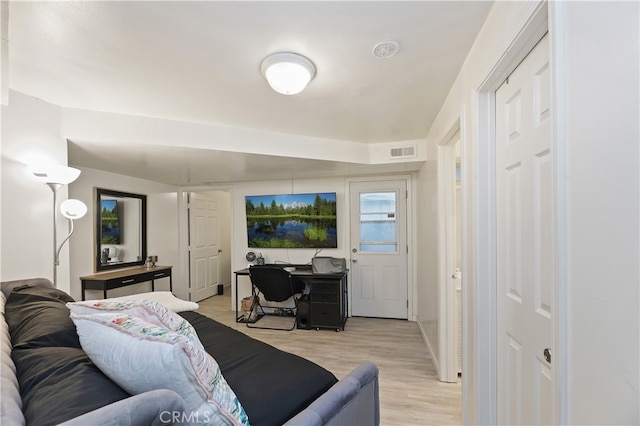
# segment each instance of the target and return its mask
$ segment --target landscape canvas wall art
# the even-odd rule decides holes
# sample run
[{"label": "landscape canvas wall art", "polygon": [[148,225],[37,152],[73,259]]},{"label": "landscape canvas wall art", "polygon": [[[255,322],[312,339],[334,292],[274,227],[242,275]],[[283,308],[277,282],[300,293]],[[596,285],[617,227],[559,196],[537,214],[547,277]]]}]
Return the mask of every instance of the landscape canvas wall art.
[{"label": "landscape canvas wall art", "polygon": [[308,193],[301,194],[261,195],[245,197],[247,227],[248,247],[257,248],[337,248],[337,222],[336,193]]}]

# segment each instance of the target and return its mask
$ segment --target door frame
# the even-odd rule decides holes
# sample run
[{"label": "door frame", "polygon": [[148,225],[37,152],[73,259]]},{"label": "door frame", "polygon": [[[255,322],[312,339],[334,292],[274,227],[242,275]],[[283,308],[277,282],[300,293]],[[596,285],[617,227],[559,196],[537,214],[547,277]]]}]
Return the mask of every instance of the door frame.
[{"label": "door frame", "polygon": [[[456,351],[457,338],[456,327],[456,291],[450,286],[450,276],[455,269],[455,265],[457,242],[455,236],[456,219],[455,160],[456,154],[454,142],[454,138],[459,140],[462,149],[463,138],[460,123],[462,119],[458,118],[442,139],[437,148],[438,161],[437,176],[437,192],[438,218],[437,222],[438,296],[438,373],[440,381],[456,383],[458,379],[458,375]],[[462,253],[464,253],[464,238],[462,238]],[[460,206],[462,210],[464,225],[464,208]],[[464,273],[462,285],[464,289]],[[461,174],[464,169],[461,164]]]},{"label": "door frame", "polygon": [[566,403],[568,380],[566,375],[567,345],[566,334],[567,318],[566,279],[564,275],[567,259],[564,243],[566,204],[563,200],[564,192],[557,177],[566,174],[564,158],[564,141],[560,132],[561,124],[556,119],[559,113],[558,97],[554,59],[559,36],[549,25],[549,5],[545,0],[530,4],[498,55],[491,63],[490,68],[478,85],[471,108],[477,112],[468,125],[475,138],[462,139],[462,152],[474,153],[473,160],[464,163],[463,198],[465,185],[473,188],[467,201],[472,204],[468,231],[473,241],[469,242],[467,256],[463,255],[463,277],[469,278],[463,286],[463,313],[466,317],[463,329],[463,371],[475,373],[463,381],[463,423],[496,424],[497,420],[497,296],[497,259],[495,129],[495,91],[535,46],[545,33],[550,32],[552,83],[552,115],[553,197],[556,208],[554,212],[554,225],[557,232],[555,241],[557,262],[555,274],[553,340],[555,349],[553,375],[554,386],[552,399],[554,407],[553,417],[556,424],[566,424]]},{"label": "door frame", "polygon": [[[347,222],[348,236],[346,240],[349,242],[345,252],[348,258],[350,252],[350,248],[355,243],[351,241],[351,212],[350,208],[351,192],[351,183],[399,180],[405,180],[408,197],[406,207],[407,245],[408,249],[407,260],[407,295],[408,299],[407,320],[415,322],[417,309],[415,306],[417,299],[417,290],[415,280],[416,273],[415,250],[415,240],[414,231],[416,228],[416,215],[413,208],[413,199],[415,199],[415,187],[412,183],[413,178],[413,174],[406,175],[392,175],[349,178],[345,179],[345,188],[344,186],[345,199],[343,213],[345,217],[350,218]],[[348,306],[349,316],[351,316],[352,308],[352,291],[348,290]]]}]

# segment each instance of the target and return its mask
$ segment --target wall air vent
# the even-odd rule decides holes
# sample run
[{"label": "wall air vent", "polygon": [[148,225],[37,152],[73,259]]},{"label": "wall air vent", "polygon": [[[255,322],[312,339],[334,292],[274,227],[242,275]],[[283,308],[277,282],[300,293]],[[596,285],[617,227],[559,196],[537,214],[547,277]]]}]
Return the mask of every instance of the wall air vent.
[{"label": "wall air vent", "polygon": [[394,159],[415,157],[416,155],[416,147],[415,145],[413,146],[409,146],[393,148],[390,149],[390,157]]}]

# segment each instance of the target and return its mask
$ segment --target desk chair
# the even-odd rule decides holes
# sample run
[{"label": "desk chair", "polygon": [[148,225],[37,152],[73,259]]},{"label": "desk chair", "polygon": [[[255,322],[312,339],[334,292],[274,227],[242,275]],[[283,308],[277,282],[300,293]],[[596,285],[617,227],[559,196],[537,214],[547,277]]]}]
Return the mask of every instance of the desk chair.
[{"label": "desk chair", "polygon": [[262,298],[268,302],[283,302],[293,297],[295,308],[286,308],[283,310],[292,316],[292,326],[288,328],[260,327],[253,325],[249,322],[246,322],[247,327],[279,330],[288,331],[292,330],[296,325],[297,299],[295,295],[303,292],[305,284],[292,278],[289,272],[278,266],[266,265],[257,265],[249,267],[249,273],[252,286],[253,301],[250,313],[256,309],[260,309],[261,313],[254,323],[266,314],[260,302],[260,298],[256,297],[260,293],[262,293]]}]

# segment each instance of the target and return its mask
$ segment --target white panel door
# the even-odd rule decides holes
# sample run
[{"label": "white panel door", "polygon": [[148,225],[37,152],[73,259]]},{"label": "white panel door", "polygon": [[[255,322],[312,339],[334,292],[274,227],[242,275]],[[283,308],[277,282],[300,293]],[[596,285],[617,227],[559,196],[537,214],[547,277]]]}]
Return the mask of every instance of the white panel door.
[{"label": "white panel door", "polygon": [[401,180],[388,181],[356,182],[350,184],[351,238],[351,253],[350,276],[353,316],[407,319],[408,305],[406,211],[406,180]]},{"label": "white panel door", "polygon": [[548,40],[546,35],[496,92],[496,159],[497,245],[497,320],[498,423],[513,425],[545,425],[553,423],[553,379],[551,359],[545,356],[545,350],[552,354],[553,335],[552,312],[554,288],[554,240],[552,190],[550,83]]},{"label": "white panel door", "polygon": [[217,213],[217,202],[208,195],[196,193],[190,193],[189,212],[190,258],[190,277],[192,296],[193,301],[199,301],[217,294],[219,249],[219,228]]}]

